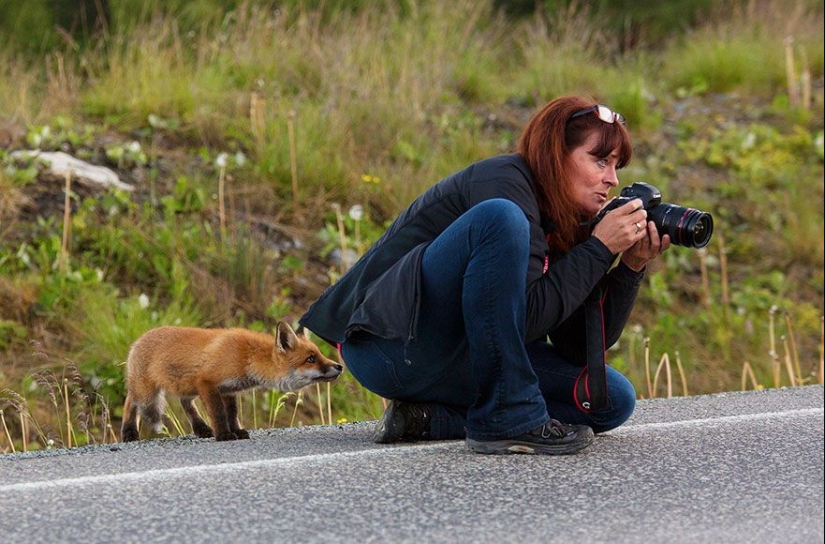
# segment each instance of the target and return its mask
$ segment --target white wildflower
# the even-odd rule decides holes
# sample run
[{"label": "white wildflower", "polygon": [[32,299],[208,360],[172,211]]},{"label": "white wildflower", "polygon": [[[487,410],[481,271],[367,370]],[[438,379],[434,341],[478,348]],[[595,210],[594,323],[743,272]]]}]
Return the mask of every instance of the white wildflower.
[{"label": "white wildflower", "polygon": [[351,219],[355,221],[360,221],[363,219],[364,211],[363,206],[359,204],[355,204],[350,208],[348,213]]}]

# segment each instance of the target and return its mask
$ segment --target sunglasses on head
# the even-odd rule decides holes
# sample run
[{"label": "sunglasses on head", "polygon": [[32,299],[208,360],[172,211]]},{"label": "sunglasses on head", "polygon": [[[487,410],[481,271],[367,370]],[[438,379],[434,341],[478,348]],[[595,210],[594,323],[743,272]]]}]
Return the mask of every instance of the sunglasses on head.
[{"label": "sunglasses on head", "polygon": [[603,122],[611,124],[618,122],[626,126],[626,121],[621,114],[614,112],[604,105],[596,105],[575,112],[570,118],[571,119],[588,114],[592,112],[596,114]]}]

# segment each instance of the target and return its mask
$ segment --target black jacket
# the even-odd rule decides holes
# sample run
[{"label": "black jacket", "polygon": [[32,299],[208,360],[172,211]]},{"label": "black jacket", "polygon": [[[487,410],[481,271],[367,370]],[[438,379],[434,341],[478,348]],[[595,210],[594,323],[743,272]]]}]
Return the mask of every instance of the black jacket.
[{"label": "black jacket", "polygon": [[430,188],[401,213],[382,236],[339,281],[325,291],[300,319],[300,323],[332,344],[344,342],[352,331],[364,330],[381,337],[411,340],[416,335],[422,255],[429,243],[468,209],[482,201],[494,198],[504,198],[516,203],[525,213],[531,228],[531,247],[527,278],[527,303],[526,342],[549,336],[555,346],[571,360],[585,364],[583,301],[600,281],[605,296],[603,308],[606,347],[617,341],[631,311],[643,274],[634,272],[621,263],[611,269],[615,256],[595,236],[574,247],[569,253],[553,257],[547,272],[543,271],[549,250],[533,188],[532,173],[520,156],[512,154],[485,159],[451,175]]}]

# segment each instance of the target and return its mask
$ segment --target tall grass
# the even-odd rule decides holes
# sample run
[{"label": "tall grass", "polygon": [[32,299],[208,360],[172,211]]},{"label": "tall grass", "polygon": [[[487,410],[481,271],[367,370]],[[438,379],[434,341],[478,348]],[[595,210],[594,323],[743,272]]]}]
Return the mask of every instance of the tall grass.
[{"label": "tall grass", "polygon": [[736,10],[729,16],[713,20],[677,38],[679,46],[667,48],[663,57],[662,72],[667,88],[674,90],[709,92],[743,91],[751,95],[771,97],[787,83],[786,43],[790,41],[805,69],[819,77],[822,77],[823,45],[821,3],[817,9],[811,2],[779,2],[750,0],[744,9]]},{"label": "tall grass", "polygon": [[[501,43],[501,27],[489,22],[491,9],[484,3],[464,1],[448,5],[434,2],[412,3],[412,10],[402,16],[396,2],[386,1],[379,8],[352,13],[340,10],[322,23],[318,12],[300,12],[297,17],[286,10],[273,13],[253,4],[245,4],[218,28],[206,27],[200,32],[180,35],[172,18],[152,22],[151,31],[141,26],[111,42],[102,52],[91,52],[83,62],[91,74],[80,102],[88,114],[110,117],[122,126],[141,126],[150,114],[176,119],[197,138],[216,146],[229,146],[229,139],[258,151],[262,177],[282,179],[290,170],[287,119],[294,114],[296,146],[300,151],[301,187],[340,188],[342,183],[356,185],[364,169],[356,164],[366,159],[387,163],[409,160],[421,169],[443,167],[437,157],[424,156],[437,134],[439,116],[459,107],[463,98],[484,99],[497,84],[487,82],[495,78],[500,57],[495,47]],[[254,131],[247,114],[254,100],[260,127]],[[421,187],[403,185],[406,201]],[[446,158],[448,169],[467,157]],[[367,129],[353,134],[354,126]],[[425,172],[421,179],[433,178]]]}]

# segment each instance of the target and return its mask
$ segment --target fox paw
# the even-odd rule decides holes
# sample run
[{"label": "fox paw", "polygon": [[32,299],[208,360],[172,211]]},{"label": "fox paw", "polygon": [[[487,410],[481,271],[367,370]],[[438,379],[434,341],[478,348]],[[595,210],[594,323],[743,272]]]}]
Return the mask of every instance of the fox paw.
[{"label": "fox paw", "polygon": [[240,437],[233,432],[229,431],[228,432],[220,433],[215,436],[217,442],[218,441],[227,441],[236,440]]},{"label": "fox paw", "polygon": [[207,426],[199,427],[193,427],[193,431],[196,436],[200,438],[210,438],[214,436],[212,430]]},{"label": "fox paw", "polygon": [[247,430],[243,429],[237,429],[233,431],[236,435],[238,439],[249,439],[250,437],[249,433]]}]

